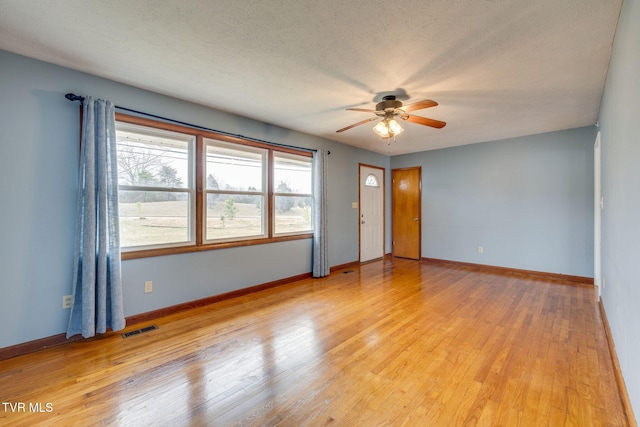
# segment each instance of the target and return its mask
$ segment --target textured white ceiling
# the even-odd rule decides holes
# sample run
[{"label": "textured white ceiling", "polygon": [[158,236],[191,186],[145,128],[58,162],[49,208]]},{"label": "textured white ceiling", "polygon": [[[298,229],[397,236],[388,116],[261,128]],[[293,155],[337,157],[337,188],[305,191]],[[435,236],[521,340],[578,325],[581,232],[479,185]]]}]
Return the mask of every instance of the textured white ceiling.
[{"label": "textured white ceiling", "polygon": [[[392,1],[362,0],[254,0],[183,1],[127,0],[58,0],[54,2],[15,0],[0,0],[0,49],[10,51],[193,102],[385,154],[400,154],[578,127],[595,124],[622,0],[414,0]],[[441,105],[413,113],[448,122],[441,130],[408,123],[395,144],[387,145],[372,132],[373,122],[337,135],[335,130],[370,117],[367,113],[344,111],[349,107],[374,108],[382,93],[406,94],[405,104],[431,98]]]}]

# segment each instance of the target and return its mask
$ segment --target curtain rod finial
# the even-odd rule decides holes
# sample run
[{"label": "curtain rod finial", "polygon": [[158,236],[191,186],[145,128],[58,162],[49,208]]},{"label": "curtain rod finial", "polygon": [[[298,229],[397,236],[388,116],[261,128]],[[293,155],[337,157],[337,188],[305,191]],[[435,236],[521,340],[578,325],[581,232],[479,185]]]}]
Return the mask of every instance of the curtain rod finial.
[{"label": "curtain rod finial", "polygon": [[73,94],[74,93],[67,93],[66,95],[65,93],[65,98],[69,100],[70,101],[78,101],[82,103],[82,101],[83,103],[85,98],[81,96]]}]

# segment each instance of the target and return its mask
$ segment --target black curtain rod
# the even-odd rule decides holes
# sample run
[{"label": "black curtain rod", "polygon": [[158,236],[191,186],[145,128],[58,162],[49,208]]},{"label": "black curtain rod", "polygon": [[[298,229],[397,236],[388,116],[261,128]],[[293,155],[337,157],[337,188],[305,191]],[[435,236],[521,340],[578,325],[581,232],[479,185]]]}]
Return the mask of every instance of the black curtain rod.
[{"label": "black curtain rod", "polygon": [[[234,134],[227,132],[192,124],[140,111],[118,106],[116,104],[115,109],[122,110],[158,119],[183,125],[189,127],[203,130],[238,138],[245,139],[270,145],[312,152],[316,152],[316,149],[303,148],[277,143],[267,141],[238,134]],[[80,103],[84,103],[85,97],[71,93],[67,93],[64,97],[70,101],[79,101]],[[329,150],[327,154],[330,154]]]}]

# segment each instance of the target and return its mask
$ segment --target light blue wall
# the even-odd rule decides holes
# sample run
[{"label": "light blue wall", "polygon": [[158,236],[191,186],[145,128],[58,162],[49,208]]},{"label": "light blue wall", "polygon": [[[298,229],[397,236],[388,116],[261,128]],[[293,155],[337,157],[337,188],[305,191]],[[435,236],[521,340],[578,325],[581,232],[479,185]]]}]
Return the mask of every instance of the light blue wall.
[{"label": "light blue wall", "polygon": [[[112,100],[119,105],[251,137],[307,148],[331,149],[329,183],[330,264],[337,265],[358,260],[358,217],[350,203],[357,201],[358,162],[387,168],[387,188],[391,188],[389,167],[423,166],[423,256],[585,276],[592,276],[592,147],[594,128],[586,128],[407,155],[393,158],[192,104],[78,72],[0,51],[0,145],[0,208],[0,348],[64,332],[69,311],[61,309],[61,296],[71,292],[71,274],[74,233],[78,145],[78,104],[65,100],[64,93],[90,94]],[[134,260],[123,262],[125,314],[129,316],[310,271],[311,245],[309,240]],[[143,282],[154,281],[154,293],[143,294]],[[475,251],[480,244],[486,249],[482,256]],[[387,196],[387,218],[390,218],[390,200]],[[391,233],[387,224],[387,253]]]},{"label": "light blue wall", "polygon": [[638,306],[640,302],[640,211],[640,25],[640,2],[636,0],[624,0],[616,34],[599,118],[602,146],[602,192],[604,199],[604,208],[602,212],[602,271],[604,283],[602,298],[631,403],[637,419],[640,413],[640,313]]},{"label": "light blue wall", "polygon": [[[68,312],[61,308],[62,296],[71,293],[72,260],[74,239],[79,123],[79,104],[66,101],[64,93],[89,94],[111,100],[118,105],[249,137],[300,147],[329,149],[329,225],[330,265],[338,265],[358,260],[358,212],[350,206],[358,199],[358,162],[389,168],[389,157],[178,100],[42,62],[0,51],[0,181],[0,348],[65,332]],[[311,268],[311,240],[298,241],[127,261],[122,262],[126,317],[140,313],[308,272]],[[145,280],[154,280],[154,291],[150,294],[142,293]]]},{"label": "light blue wall", "polygon": [[[392,157],[391,168],[422,166],[422,257],[433,258],[579,276],[593,277],[593,147],[595,127],[582,128]],[[478,254],[478,246],[483,246],[484,254]]]}]

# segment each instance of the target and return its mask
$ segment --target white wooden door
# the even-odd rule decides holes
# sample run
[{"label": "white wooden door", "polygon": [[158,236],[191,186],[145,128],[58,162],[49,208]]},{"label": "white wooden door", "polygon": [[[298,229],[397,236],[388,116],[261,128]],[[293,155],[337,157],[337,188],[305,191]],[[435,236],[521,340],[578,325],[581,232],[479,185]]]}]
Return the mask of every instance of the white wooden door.
[{"label": "white wooden door", "polygon": [[384,257],[384,169],[364,165],[360,165],[359,177],[360,185],[359,215],[360,225],[360,262],[363,262]]}]

